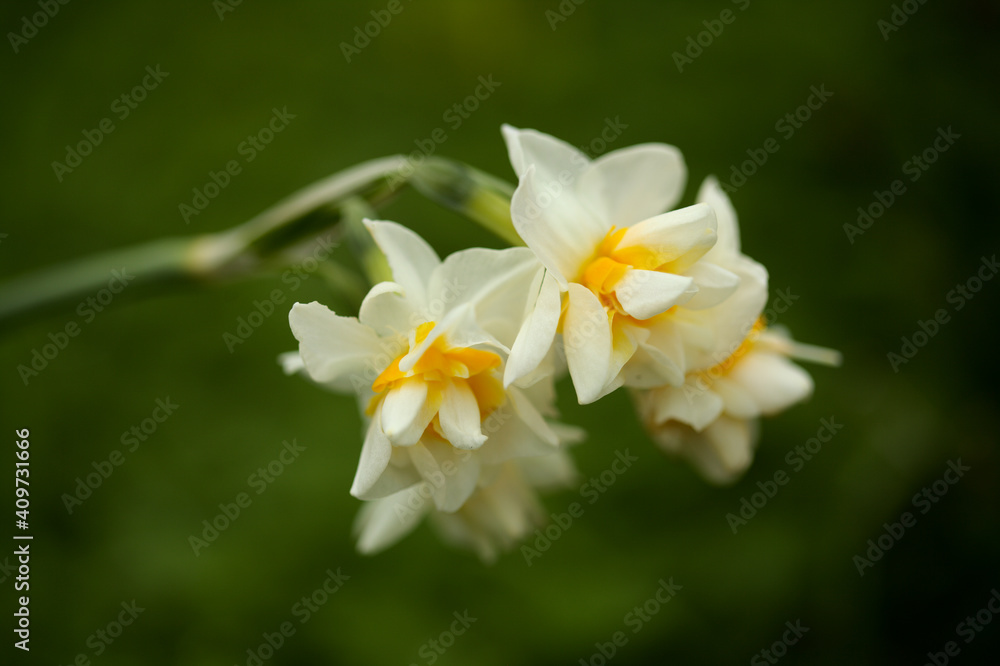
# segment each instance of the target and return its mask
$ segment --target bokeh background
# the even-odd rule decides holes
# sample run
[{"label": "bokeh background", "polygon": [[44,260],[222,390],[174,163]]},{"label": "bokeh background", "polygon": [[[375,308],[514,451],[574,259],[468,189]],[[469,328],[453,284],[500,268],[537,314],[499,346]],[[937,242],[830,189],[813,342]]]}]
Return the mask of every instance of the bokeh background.
[{"label": "bokeh background", "polygon": [[[894,13],[891,2],[623,2],[410,0],[349,63],[342,49],[388,2],[108,2],[66,4],[15,53],[8,35],[0,61],[5,101],[0,109],[0,280],[79,256],[162,237],[212,232],[234,226],[313,180],[372,157],[411,152],[439,126],[448,136],[437,152],[511,179],[499,124],[535,127],[590,149],[610,118],[627,126],[607,150],[655,140],[681,148],[691,173],[686,202],[709,173],[725,179],[771,136],[780,147],[734,194],[747,252],[770,268],[771,283],[800,297],[781,319],[799,339],[843,350],[843,368],[810,367],[817,385],[813,399],[765,423],[756,461],[743,479],[727,489],[707,485],[687,464],[660,454],[639,427],[623,392],[583,409],[563,385],[563,418],[588,428],[590,439],[574,451],[583,481],[607,469],[617,449],[640,459],[530,567],[516,549],[491,566],[442,545],[427,525],[384,554],[362,558],[352,548],[351,525],[359,503],[348,495],[361,442],[355,404],[280,373],[275,357],[295,345],[282,310],[231,353],[222,338],[276,287],[295,300],[343,305],[318,276],[293,289],[277,275],[177,293],[123,293],[25,386],[16,369],[68,321],[80,321],[74,305],[0,330],[0,419],[6,432],[3,503],[12,510],[13,430],[31,430],[31,656],[11,647],[14,573],[2,571],[3,663],[70,663],[81,654],[97,664],[242,664],[285,621],[297,628],[267,664],[430,664],[603,664],[596,645],[626,632],[613,663],[753,664],[796,620],[810,629],[781,659],[796,664],[918,664],[956,640],[962,664],[996,663],[1000,617],[965,643],[956,625],[983,608],[1000,582],[996,318],[1000,281],[987,282],[959,311],[946,297],[998,251],[998,5],[984,1],[904,3],[913,14],[894,32],[878,27]],[[410,191],[383,213],[422,231],[442,254],[472,245],[500,245],[486,232]],[[268,122],[275,106],[296,117],[200,214],[186,223],[177,209]],[[211,545],[195,555],[189,540],[293,439],[307,449]],[[766,481],[831,417],[845,427],[735,535],[724,518]],[[62,499],[167,397],[180,407],[71,513]],[[107,116],[116,129],[60,183],[50,165]],[[907,510],[918,520],[862,577],[853,559]],[[951,319],[896,373],[886,358],[942,307]],[[907,189],[853,244],[844,229],[898,178]],[[671,578],[684,589],[634,635],[625,617]],[[911,501],[958,459],[972,469],[924,514]],[[339,568],[349,579],[304,625],[291,609]],[[110,107],[156,65],[170,74],[123,120]],[[903,166],[950,126],[960,137],[914,182]],[[734,19],[680,72],[674,58],[728,8]],[[444,114],[474,92],[482,75],[501,84],[457,128]],[[833,93],[790,137],[775,124],[807,101],[812,85]],[[22,18],[41,11],[34,1],[14,0],[0,9],[3,33],[23,31]],[[477,621],[440,656],[429,647],[465,609]],[[133,599],[144,611],[108,645],[96,637]],[[553,513],[582,498],[574,488],[545,499]]]}]

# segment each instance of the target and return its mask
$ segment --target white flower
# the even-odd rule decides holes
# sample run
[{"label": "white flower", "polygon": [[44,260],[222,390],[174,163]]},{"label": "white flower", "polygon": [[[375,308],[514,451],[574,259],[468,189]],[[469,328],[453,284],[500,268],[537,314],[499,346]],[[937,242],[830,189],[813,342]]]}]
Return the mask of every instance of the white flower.
[{"label": "white flower", "polygon": [[[580,403],[590,403],[640,375],[646,383],[682,383],[685,369],[682,341],[676,331],[660,327],[658,338],[654,331],[656,319],[675,309],[704,309],[720,303],[736,289],[740,278],[717,265],[700,261],[716,241],[716,221],[712,207],[704,203],[664,213],[678,201],[687,175],[678,150],[664,144],[646,144],[615,151],[592,161],[574,147],[540,132],[502,127],[518,182],[510,210],[515,228],[546,269],[536,281],[524,323],[513,348],[504,379],[507,386],[529,374],[549,349],[558,329],[562,331],[567,363]],[[627,367],[641,348],[645,354]]]},{"label": "white flower", "polygon": [[535,492],[570,486],[576,475],[572,462],[565,452],[559,450],[547,455],[513,460],[489,467],[481,484],[458,511],[448,513],[439,511],[429,499],[434,490],[426,480],[385,498],[366,503],[358,514],[355,524],[359,552],[374,554],[392,545],[412,531],[428,515],[433,526],[445,540],[457,546],[474,550],[485,562],[493,562],[501,551],[506,551],[545,522],[545,515]]},{"label": "white flower", "polygon": [[702,259],[724,267],[741,277],[740,286],[730,298],[715,307],[688,315],[688,324],[701,326],[703,343],[689,342],[688,354],[689,370],[682,386],[665,386],[633,394],[646,427],[663,449],[690,459],[704,476],[717,483],[727,483],[741,475],[752,461],[760,416],[774,414],[808,397],[814,388],[810,376],[788,359],[794,357],[830,364],[839,363],[838,355],[830,350],[794,343],[784,332],[767,330],[761,315],[767,298],[767,274],[763,267],[741,253],[737,218],[729,200],[714,179],[710,177],[702,186],[698,199],[712,205],[718,216],[718,244]]},{"label": "white flower", "polygon": [[751,464],[758,431],[757,417],[775,414],[806,398],[812,393],[813,383],[809,375],[787,358],[794,345],[784,334],[766,331],[762,324],[753,330],[742,345],[725,361],[706,370],[689,373],[682,387],[667,386],[637,393],[636,398],[641,417],[650,433],[664,450],[688,458],[706,478],[717,483],[728,483],[739,477]]},{"label": "white flower", "polygon": [[[313,380],[335,390],[356,392],[369,421],[351,494],[362,499],[377,499],[424,481],[432,483],[434,504],[441,511],[456,511],[477,487],[482,468],[514,457],[550,453],[559,443],[558,436],[523,389],[502,387],[503,361],[523,311],[529,284],[539,269],[532,253],[523,247],[500,250],[471,249],[453,254],[442,263],[431,247],[413,232],[392,222],[369,222],[368,227],[388,260],[395,281],[375,285],[362,303],[358,318],[338,316],[320,303],[294,304],[288,319],[298,342],[302,366]],[[296,370],[297,360],[286,356],[285,369]]]}]

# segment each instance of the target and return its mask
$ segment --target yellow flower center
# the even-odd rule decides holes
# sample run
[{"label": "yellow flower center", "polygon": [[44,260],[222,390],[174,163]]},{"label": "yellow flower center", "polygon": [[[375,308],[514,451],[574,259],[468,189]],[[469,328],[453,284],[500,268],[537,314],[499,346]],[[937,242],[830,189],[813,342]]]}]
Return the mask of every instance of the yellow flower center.
[{"label": "yellow flower center", "polygon": [[[398,356],[373,382],[372,389],[376,394],[366,410],[369,416],[373,415],[377,406],[388,391],[410,381],[421,381],[428,385],[427,401],[436,408],[440,406],[443,392],[450,382],[464,382],[476,397],[482,420],[505,402],[506,397],[501,380],[492,371],[500,367],[501,359],[496,353],[465,347],[450,347],[442,334],[423,353],[410,370],[404,372],[400,370],[400,362],[408,353],[409,349]],[[426,322],[418,327],[415,333],[414,345],[418,345],[425,340],[435,326],[435,322]],[[428,428],[428,433],[443,437],[437,414]]]},{"label": "yellow flower center", "polygon": [[628,230],[627,228],[619,229],[612,227],[598,246],[593,257],[585,266],[580,276],[576,281],[591,290],[599,299],[611,316],[615,314],[632,319],[625,311],[618,299],[614,289],[629,269],[656,270],[660,265],[655,253],[641,246],[624,248],[618,247]]}]

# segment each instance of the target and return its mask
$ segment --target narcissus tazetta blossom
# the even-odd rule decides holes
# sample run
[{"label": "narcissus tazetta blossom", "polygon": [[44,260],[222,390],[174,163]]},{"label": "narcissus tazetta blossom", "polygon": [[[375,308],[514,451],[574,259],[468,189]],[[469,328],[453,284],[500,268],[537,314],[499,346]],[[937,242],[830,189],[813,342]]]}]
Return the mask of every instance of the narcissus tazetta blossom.
[{"label": "narcissus tazetta blossom", "polygon": [[719,242],[704,258],[739,274],[742,282],[736,292],[723,303],[698,313],[705,343],[691,348],[690,367],[682,386],[669,385],[633,393],[641,417],[652,436],[664,450],[688,458],[706,478],[718,483],[727,483],[741,475],[751,463],[758,430],[758,416],[774,414],[808,397],[814,388],[810,376],[788,359],[794,357],[832,364],[838,363],[838,355],[833,351],[795,343],[782,331],[768,330],[762,314],[767,298],[767,274],[763,267],[741,253],[737,218],[727,197],[714,179],[707,179],[700,190],[699,200],[710,204],[717,211]]},{"label": "narcissus tazetta blossom", "polygon": [[[545,418],[550,402],[528,394],[549,391],[545,383],[525,389],[502,386],[503,365],[531,282],[539,267],[528,249],[487,250],[476,248],[455,253],[443,261],[417,234],[392,222],[372,222],[367,225],[388,261],[395,281],[376,284],[365,298],[357,318],[338,316],[320,303],[294,304],[288,319],[298,343],[302,367],[314,381],[336,390],[353,391],[360,399],[368,425],[351,493],[361,499],[379,499],[421,483],[430,483],[436,509],[447,512],[457,511],[479,486],[484,468],[517,457],[544,455],[556,451],[561,437]],[[294,360],[286,360],[286,366],[295,368]]]},{"label": "narcissus tazetta blossom", "polygon": [[724,300],[739,286],[739,276],[715,264],[700,261],[716,242],[716,220],[712,206],[703,203],[668,212],[682,193],[687,171],[676,148],[662,144],[644,144],[612,152],[592,161],[574,147],[540,132],[504,126],[503,131],[513,168],[520,179],[511,204],[511,215],[517,232],[546,269],[537,280],[525,322],[514,345],[504,378],[508,386],[530,373],[550,347],[558,329],[562,334],[567,364],[580,403],[590,403],[624,384],[682,383],[685,370],[683,343],[671,327],[657,327],[657,318],[677,309],[706,309]]}]

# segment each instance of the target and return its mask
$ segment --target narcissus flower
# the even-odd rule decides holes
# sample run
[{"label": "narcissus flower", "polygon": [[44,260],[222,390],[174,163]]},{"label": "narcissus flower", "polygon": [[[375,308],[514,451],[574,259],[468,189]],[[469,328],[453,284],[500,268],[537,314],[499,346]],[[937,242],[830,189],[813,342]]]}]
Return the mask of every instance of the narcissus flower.
[{"label": "narcissus flower", "polygon": [[699,200],[711,204],[717,213],[719,238],[716,246],[703,258],[726,268],[741,276],[741,284],[735,293],[722,304],[697,313],[705,344],[689,346],[689,368],[682,386],[665,386],[633,393],[641,417],[647,429],[663,449],[690,459],[703,475],[717,483],[730,482],[742,474],[751,463],[758,430],[758,417],[777,413],[808,397],[814,388],[810,376],[788,359],[794,357],[830,364],[839,363],[839,356],[830,350],[795,343],[782,331],[769,330],[761,316],[767,297],[767,274],[763,267],[741,253],[737,218],[727,197],[714,179],[707,179],[699,194]]},{"label": "narcissus flower", "polygon": [[[638,376],[646,383],[682,383],[685,369],[681,339],[657,339],[657,318],[675,309],[705,309],[721,302],[738,288],[739,276],[715,264],[700,261],[716,242],[716,220],[712,206],[703,203],[664,213],[677,202],[687,177],[682,159],[676,148],[662,144],[646,144],[615,151],[592,161],[574,147],[540,132],[503,126],[510,159],[520,181],[511,202],[511,217],[518,233],[544,266],[544,275],[536,280],[529,308],[505,373],[505,384],[511,385],[530,373],[551,346],[557,330],[562,332],[567,364],[580,403],[590,403]],[[660,326],[660,335],[675,332]]]},{"label": "narcissus flower", "polygon": [[[312,379],[335,390],[352,391],[359,397],[368,425],[351,493],[362,499],[378,499],[423,482],[431,482],[436,509],[452,512],[458,510],[476,489],[483,465],[496,464],[515,457],[551,453],[561,441],[525,389],[502,386],[503,364],[538,263],[528,249],[488,250],[475,248],[456,253],[442,262],[428,245],[413,232],[392,222],[372,222],[367,225],[388,261],[395,281],[376,284],[362,303],[358,318],[338,316],[320,303],[294,304],[288,319],[298,343],[302,366]],[[295,359],[286,359],[286,367],[294,369]]]}]

